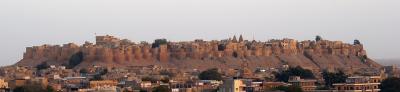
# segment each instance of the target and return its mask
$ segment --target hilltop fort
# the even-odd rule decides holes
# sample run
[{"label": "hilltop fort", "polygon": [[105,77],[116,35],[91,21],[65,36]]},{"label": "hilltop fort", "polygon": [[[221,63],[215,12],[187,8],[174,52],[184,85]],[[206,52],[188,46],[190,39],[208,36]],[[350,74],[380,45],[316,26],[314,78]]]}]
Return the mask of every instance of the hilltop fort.
[{"label": "hilltop fort", "polygon": [[316,40],[299,41],[292,39],[269,40],[265,42],[245,40],[242,36],[238,37],[234,37],[224,40],[205,41],[200,39],[192,41],[182,42],[169,42],[165,39],[158,39],[151,43],[144,42],[136,43],[126,39],[122,39],[107,35],[105,36],[97,36],[95,43],[86,42],[85,44],[81,45],[70,43],[62,45],[47,45],[27,47],[22,60],[15,65],[28,66],[35,66],[44,62],[56,65],[74,65],[71,67],[82,67],[94,65],[105,66],[120,66],[118,67],[129,66],[160,65],[167,67],[173,67],[183,69],[192,69],[223,68],[227,69],[241,67],[244,63],[249,67],[254,68],[261,67],[278,68],[285,65],[290,66],[299,66],[313,70],[320,70],[327,69],[332,70],[339,69],[351,71],[362,68],[378,68],[382,66],[368,58],[362,44],[357,39],[353,44],[344,43],[340,41],[331,41],[325,40],[318,36]]}]

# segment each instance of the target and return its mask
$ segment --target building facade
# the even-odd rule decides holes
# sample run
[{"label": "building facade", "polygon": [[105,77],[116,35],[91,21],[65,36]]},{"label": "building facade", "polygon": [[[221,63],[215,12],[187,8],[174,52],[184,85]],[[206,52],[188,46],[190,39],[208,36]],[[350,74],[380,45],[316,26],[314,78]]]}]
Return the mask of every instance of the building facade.
[{"label": "building facade", "polygon": [[299,86],[297,87],[303,88],[301,89],[305,92],[311,92],[313,91],[318,87],[314,84],[318,81],[317,80],[307,79],[302,79],[298,76],[291,76],[288,81],[288,82],[294,86]]},{"label": "building facade", "polygon": [[333,84],[333,85],[338,92],[379,92],[380,90],[379,86],[382,79],[380,76],[356,76],[354,77],[349,77],[346,81],[346,83],[341,83]]}]

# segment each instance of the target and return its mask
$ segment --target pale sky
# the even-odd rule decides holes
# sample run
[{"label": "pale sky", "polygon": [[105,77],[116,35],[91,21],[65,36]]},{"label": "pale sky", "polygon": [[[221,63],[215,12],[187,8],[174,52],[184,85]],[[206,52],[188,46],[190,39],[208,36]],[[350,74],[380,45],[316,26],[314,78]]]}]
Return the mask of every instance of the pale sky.
[{"label": "pale sky", "polygon": [[1,44],[0,53],[0,66],[13,64],[21,59],[26,47],[45,44],[64,44],[70,42],[81,44],[85,41],[94,42],[95,32],[99,35],[109,34],[122,38],[127,38],[135,42],[144,41],[151,41],[157,38],[166,38],[172,41],[191,40],[201,38],[208,40],[218,40],[227,38],[236,35],[243,34],[246,39],[254,39],[264,41],[271,39],[291,38],[301,40],[313,40],[316,35],[321,35],[323,38],[331,40],[339,40],[350,43],[355,39],[359,39],[365,46],[370,57],[376,59],[390,59],[399,58],[400,48],[400,43],[396,40],[400,39],[400,0],[0,0],[0,40]]}]

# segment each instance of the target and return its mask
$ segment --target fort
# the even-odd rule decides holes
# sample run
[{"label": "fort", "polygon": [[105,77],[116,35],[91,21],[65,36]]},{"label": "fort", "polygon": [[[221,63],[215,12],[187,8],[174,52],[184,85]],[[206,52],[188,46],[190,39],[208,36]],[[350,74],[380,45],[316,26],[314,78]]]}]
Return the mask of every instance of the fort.
[{"label": "fort", "polygon": [[88,42],[82,45],[78,45],[73,43],[64,44],[63,46],[55,45],[47,45],[27,47],[22,60],[15,65],[20,65],[33,66],[45,62],[52,64],[63,64],[67,63],[73,55],[79,52],[83,53],[83,61],[79,66],[86,66],[91,64],[106,65],[136,66],[152,64],[185,68],[192,69],[198,69],[216,67],[237,67],[244,62],[248,62],[250,67],[254,68],[261,67],[279,67],[283,65],[296,66],[301,66],[305,68],[316,70],[329,69],[333,70],[338,69],[346,69],[353,70],[356,68],[367,68],[372,67],[379,68],[381,66],[372,60],[368,58],[362,44],[358,43],[353,44],[345,43],[340,41],[316,40],[299,41],[292,39],[275,39],[264,42],[245,40],[241,34],[238,40],[235,36],[225,40],[218,40],[206,41],[199,39],[194,41],[157,43],[150,44],[146,42],[136,43],[126,39],[122,40],[113,36],[105,35],[107,36],[97,36],[95,44]]}]

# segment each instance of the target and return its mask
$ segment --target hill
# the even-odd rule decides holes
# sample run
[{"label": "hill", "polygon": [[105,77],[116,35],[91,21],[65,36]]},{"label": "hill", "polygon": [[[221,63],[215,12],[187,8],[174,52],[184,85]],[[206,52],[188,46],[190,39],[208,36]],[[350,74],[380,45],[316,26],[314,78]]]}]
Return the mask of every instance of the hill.
[{"label": "hill", "polygon": [[107,36],[96,36],[96,44],[87,42],[82,45],[77,45],[72,43],[64,44],[63,46],[57,45],[47,45],[27,47],[22,60],[15,64],[21,66],[35,66],[44,62],[49,64],[70,66],[72,68],[77,68],[95,65],[115,67],[134,66],[157,65],[182,69],[198,69],[219,68],[223,69],[234,68],[238,68],[245,64],[254,69],[258,67],[269,68],[278,68],[284,65],[297,66],[313,70],[318,70],[327,69],[332,70],[339,69],[353,71],[362,68],[379,68],[382,66],[369,58],[361,43],[357,40],[352,44],[344,43],[340,41],[332,41],[324,40],[318,36],[316,40],[300,41],[292,39],[275,39],[264,42],[244,40],[241,35],[238,39],[235,37],[224,40],[219,40],[207,41],[199,40],[184,42],[169,42],[165,39],[157,39],[151,44],[146,42],[136,43],[126,39],[121,39],[106,35]]}]

